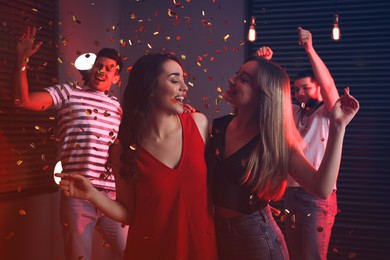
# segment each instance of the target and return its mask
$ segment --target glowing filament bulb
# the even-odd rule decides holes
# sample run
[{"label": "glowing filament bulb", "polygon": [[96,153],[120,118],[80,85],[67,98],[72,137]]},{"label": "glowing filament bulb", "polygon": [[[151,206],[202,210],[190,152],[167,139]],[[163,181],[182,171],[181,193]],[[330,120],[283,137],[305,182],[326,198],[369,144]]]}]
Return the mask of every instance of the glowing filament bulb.
[{"label": "glowing filament bulb", "polygon": [[331,36],[334,41],[338,41],[340,39],[341,35],[339,25],[339,15],[337,14],[335,14],[333,23],[332,36]]},{"label": "glowing filament bulb", "polygon": [[256,24],[255,17],[252,16],[251,19],[251,23],[249,27],[248,35],[248,39],[250,42],[254,42],[256,39],[256,33],[255,26]]}]

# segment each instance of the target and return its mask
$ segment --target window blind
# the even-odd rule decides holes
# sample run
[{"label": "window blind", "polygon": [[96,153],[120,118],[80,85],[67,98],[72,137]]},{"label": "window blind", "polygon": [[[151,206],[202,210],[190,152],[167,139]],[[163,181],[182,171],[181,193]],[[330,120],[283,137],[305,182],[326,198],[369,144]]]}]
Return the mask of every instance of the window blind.
[{"label": "window blind", "polygon": [[39,29],[36,42],[43,41],[44,43],[39,51],[30,59],[28,73],[29,86],[31,91],[38,91],[57,82],[58,72],[58,48],[56,39],[58,38],[58,6],[57,1],[31,0],[16,0],[12,1],[0,0],[0,114],[0,198],[54,190],[56,186],[53,181],[52,174],[56,158],[56,145],[53,130],[55,123],[55,111],[33,112],[15,108],[14,103],[15,92],[13,85],[15,66],[15,52],[16,40],[26,29],[28,25],[34,26]]},{"label": "window blind", "polygon": [[[390,259],[390,218],[390,161],[389,157],[390,135],[390,17],[390,2],[374,0],[335,1],[316,0],[312,1],[262,0],[251,0],[248,5],[247,21],[252,16],[256,17],[257,40],[247,48],[247,55],[253,54],[261,45],[270,46],[274,52],[273,59],[284,67],[292,78],[301,70],[310,68],[310,64],[302,47],[298,45],[297,25],[312,31],[314,47],[327,65],[341,94],[344,87],[349,86],[353,95],[358,99],[361,105],[360,111],[348,127],[345,138],[342,161],[338,182],[338,200],[339,210],[333,230],[328,255],[330,259]],[[332,41],[330,35],[336,10],[340,17],[341,39],[337,42]],[[274,205],[283,211],[283,202]],[[282,230],[283,225],[277,217]]]}]

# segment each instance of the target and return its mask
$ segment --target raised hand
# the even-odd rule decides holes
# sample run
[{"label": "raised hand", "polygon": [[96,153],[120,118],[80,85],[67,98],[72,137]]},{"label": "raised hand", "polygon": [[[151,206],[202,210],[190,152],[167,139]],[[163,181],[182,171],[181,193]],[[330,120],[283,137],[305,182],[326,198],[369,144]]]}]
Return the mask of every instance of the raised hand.
[{"label": "raised hand", "polygon": [[92,195],[93,191],[96,190],[88,179],[83,176],[76,174],[71,174],[57,173],[54,175],[61,178],[61,180],[59,184],[60,189],[64,192],[65,196],[73,197],[76,198],[89,200]]},{"label": "raised hand", "polygon": [[332,110],[332,114],[331,115],[333,120],[338,124],[342,126],[347,126],[350,122],[354,117],[358,111],[360,107],[359,103],[354,97],[350,95],[348,87],[344,89],[344,94],[335,104]]},{"label": "raised hand", "polygon": [[16,46],[17,56],[21,58],[27,59],[38,51],[41,46],[43,42],[34,43],[37,31],[36,27],[29,28],[31,27],[29,26],[28,25],[26,32],[23,33],[18,40]]},{"label": "raised hand", "polygon": [[312,35],[310,31],[306,30],[301,27],[298,27],[298,41],[299,45],[300,45],[307,51],[313,48],[312,41]]},{"label": "raised hand", "polygon": [[263,46],[259,48],[256,53],[257,56],[262,57],[268,60],[271,60],[273,55],[273,53],[272,49],[266,46]]}]

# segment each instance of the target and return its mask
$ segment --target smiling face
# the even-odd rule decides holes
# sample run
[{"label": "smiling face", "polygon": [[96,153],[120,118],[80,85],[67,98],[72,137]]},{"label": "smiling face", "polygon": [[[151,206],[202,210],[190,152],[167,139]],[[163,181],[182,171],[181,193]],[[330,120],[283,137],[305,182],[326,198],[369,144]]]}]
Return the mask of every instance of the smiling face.
[{"label": "smiling face", "polygon": [[183,71],[180,65],[176,61],[172,60],[167,60],[162,66],[162,73],[158,76],[156,88],[154,90],[152,96],[153,96],[154,104],[159,109],[169,111],[169,113],[179,114],[183,113],[183,101],[187,94],[188,88],[184,82]]},{"label": "smiling face", "polygon": [[259,91],[257,85],[257,73],[258,65],[256,61],[249,61],[242,65],[237,73],[229,79],[229,89],[223,94],[224,99],[239,109],[241,107],[256,107],[255,103],[258,103],[259,97]]},{"label": "smiling face", "polygon": [[89,86],[95,90],[104,92],[110,89],[111,85],[118,83],[120,77],[118,73],[118,70],[116,61],[112,59],[104,57],[98,57],[89,72]]},{"label": "smiling face", "polygon": [[309,77],[302,77],[304,78],[296,79],[294,82],[294,94],[296,99],[299,103],[300,104],[305,104],[305,107],[310,107],[316,104],[321,99],[320,94],[320,90],[318,84]]}]

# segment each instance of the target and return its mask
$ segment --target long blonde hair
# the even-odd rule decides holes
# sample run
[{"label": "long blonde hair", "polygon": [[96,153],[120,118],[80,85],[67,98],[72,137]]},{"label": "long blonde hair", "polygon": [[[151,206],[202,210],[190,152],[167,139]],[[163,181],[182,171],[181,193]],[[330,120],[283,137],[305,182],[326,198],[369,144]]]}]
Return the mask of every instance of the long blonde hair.
[{"label": "long blonde hair", "polygon": [[253,192],[257,194],[259,198],[272,201],[280,199],[285,191],[289,162],[290,149],[294,147],[298,149],[301,138],[297,130],[293,119],[291,93],[289,76],[283,68],[276,63],[259,57],[251,57],[247,61],[255,61],[258,63],[257,76],[257,84],[259,91],[258,121],[259,125],[260,133],[258,142],[248,161],[246,172],[243,177],[242,182],[250,187]]}]

